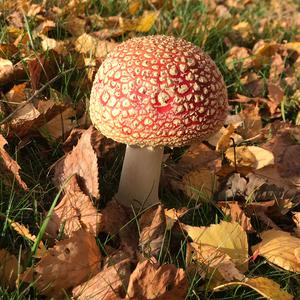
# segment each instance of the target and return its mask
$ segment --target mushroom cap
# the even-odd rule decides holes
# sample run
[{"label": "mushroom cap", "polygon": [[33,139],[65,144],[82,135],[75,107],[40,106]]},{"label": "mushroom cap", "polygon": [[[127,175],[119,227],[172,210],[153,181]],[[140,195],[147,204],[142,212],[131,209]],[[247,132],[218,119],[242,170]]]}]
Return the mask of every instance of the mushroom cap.
[{"label": "mushroom cap", "polygon": [[100,67],[96,75],[91,93],[90,104],[90,115],[93,125],[106,136],[118,142],[140,146],[183,146],[197,140],[203,140],[221,128],[227,113],[227,91],[221,74],[213,60],[198,47],[191,43],[176,37],[155,35],[151,36],[134,38],[120,44],[109,54]]}]

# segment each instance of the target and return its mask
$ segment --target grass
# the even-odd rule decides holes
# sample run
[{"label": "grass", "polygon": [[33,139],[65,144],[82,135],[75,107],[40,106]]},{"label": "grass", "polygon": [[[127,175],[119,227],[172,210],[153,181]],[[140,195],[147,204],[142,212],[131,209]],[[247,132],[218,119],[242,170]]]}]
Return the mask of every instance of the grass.
[{"label": "grass", "polygon": [[[15,186],[9,188],[0,182],[0,248],[8,249],[22,259],[19,255],[23,249],[31,249],[35,253],[36,245],[18,235],[9,225],[8,218],[26,225],[35,234],[41,238],[45,225],[45,212],[52,208],[59,195],[52,185],[50,168],[54,162],[63,155],[62,146],[60,141],[53,143],[50,150],[47,142],[39,137],[33,137],[24,148],[18,148],[19,138],[15,137],[9,145],[9,150],[22,167],[22,176],[30,187],[30,192],[26,194],[15,192]],[[224,76],[230,97],[238,93],[247,94],[241,82],[242,73],[238,67],[230,72],[225,65],[225,59],[230,48],[224,41],[233,34],[232,23],[218,20],[212,22],[209,10],[202,1],[190,0],[173,0],[171,6],[167,0],[161,9],[159,20],[149,34],[169,34],[182,37],[204,48],[207,53],[213,58]],[[281,41],[285,40],[292,41],[298,32],[294,26],[286,30],[279,25],[274,27],[268,26],[260,33],[260,22],[261,18],[267,18],[271,24],[272,11],[269,10],[269,1],[253,1],[257,4],[239,8],[232,8],[228,11],[233,15],[238,14],[239,21],[248,21],[253,27],[253,38],[245,41],[239,41],[241,46],[251,47],[260,39]],[[203,286],[204,281],[195,275],[190,277],[190,286],[187,299],[233,300],[234,299],[262,299],[253,291],[243,287],[236,287],[214,294]],[[251,263],[249,274],[253,276],[266,276],[281,284],[282,288],[300,298],[300,282],[298,275],[269,266],[263,258]],[[69,99],[77,106],[89,99],[89,88],[83,89],[81,85],[74,86],[74,82],[80,82],[84,80],[85,72],[73,71],[65,74],[50,86],[60,92],[64,98]],[[101,162],[101,190],[104,203],[113,195],[116,190],[121,167],[124,148],[114,152],[113,160]],[[207,203],[195,209],[184,219],[185,222],[198,226],[219,222],[224,217],[213,204]],[[127,10],[127,1],[117,1],[113,0],[101,1],[92,0],[90,8],[85,11],[85,15],[99,14],[105,16],[124,14]],[[174,254],[167,250],[171,245],[172,236],[167,231],[165,237],[166,253],[161,253],[160,261],[173,263],[180,267],[185,267],[186,240],[182,240],[180,251]],[[0,287],[0,299],[40,299],[33,287],[26,288],[22,286],[19,290],[8,291]],[[170,207],[178,207],[185,203],[191,208],[196,207],[195,203],[181,194],[163,190],[161,194],[163,202]],[[49,52],[48,59],[54,62],[54,67],[60,72],[76,67],[78,63],[77,58],[74,54],[70,53],[62,60]],[[28,45],[36,56],[41,52],[41,46],[38,40],[32,40],[32,33],[37,23],[32,19],[25,18],[25,29],[30,37]],[[283,104],[283,118],[295,123],[298,101],[288,101]],[[57,28],[51,31],[47,36],[60,40],[70,39],[70,34],[63,29],[64,17],[59,20]],[[10,11],[4,11],[0,17],[0,43],[8,42],[7,25],[5,18]],[[180,21],[180,27],[170,28],[175,16]],[[265,66],[261,71],[263,76],[267,74],[269,66]],[[45,91],[45,96],[50,95],[51,91],[49,86]],[[99,240],[102,249],[107,242]],[[48,1],[49,8],[57,1]],[[126,33],[120,40],[129,38]],[[46,84],[48,79],[44,79],[42,84]],[[32,262],[30,254],[28,262]],[[146,6],[148,1],[143,1]]]}]

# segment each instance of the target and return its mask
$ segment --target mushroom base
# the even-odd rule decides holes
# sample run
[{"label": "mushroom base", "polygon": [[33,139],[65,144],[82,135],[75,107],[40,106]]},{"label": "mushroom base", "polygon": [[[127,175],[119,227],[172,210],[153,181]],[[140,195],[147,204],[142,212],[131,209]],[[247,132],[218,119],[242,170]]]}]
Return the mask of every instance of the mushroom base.
[{"label": "mushroom base", "polygon": [[158,147],[150,149],[148,148],[141,148],[127,145],[120,181],[118,193],[115,196],[116,200],[124,206],[132,207],[135,209],[143,209],[156,204],[159,203],[158,192],[163,154],[163,147]]}]

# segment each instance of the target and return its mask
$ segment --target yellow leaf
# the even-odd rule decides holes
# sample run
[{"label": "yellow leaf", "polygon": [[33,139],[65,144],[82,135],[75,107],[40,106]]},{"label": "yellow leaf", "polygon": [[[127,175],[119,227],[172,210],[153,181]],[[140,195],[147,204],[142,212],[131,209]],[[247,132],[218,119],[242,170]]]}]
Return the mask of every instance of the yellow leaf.
[{"label": "yellow leaf", "polygon": [[272,300],[292,300],[293,296],[288,293],[280,288],[280,285],[272,280],[264,277],[257,277],[255,278],[246,278],[245,281],[237,282],[232,282],[217,286],[212,290],[217,291],[231,286],[242,285],[251,288],[261,295],[267,299]]},{"label": "yellow leaf", "polygon": [[[36,240],[36,236],[31,234],[27,227],[24,226],[24,225],[9,219],[8,220],[12,228],[18,233],[25,238],[33,242],[37,241]],[[44,245],[42,241],[39,242],[37,257],[41,257],[46,251],[46,247]]]},{"label": "yellow leaf", "polygon": [[290,43],[286,43],[285,46],[286,48],[292,50],[297,51],[300,55],[300,42],[288,42]]},{"label": "yellow leaf", "polygon": [[246,232],[243,229],[238,223],[233,223],[223,221],[219,224],[214,224],[208,227],[196,227],[182,224],[183,229],[187,232],[194,242],[202,246],[205,245],[214,247],[218,249],[229,256],[237,267],[237,268],[243,272],[248,269],[248,244]]},{"label": "yellow leaf", "polygon": [[[235,148],[236,156],[236,162],[238,166],[243,166],[252,167],[256,169],[260,169],[266,166],[275,164],[274,163],[274,157],[273,153],[260,147],[254,146],[240,146],[242,147],[237,147]],[[229,148],[226,152],[225,154],[227,159],[229,159],[234,165],[235,159],[234,152],[234,148]]]},{"label": "yellow leaf", "polygon": [[253,251],[258,251],[259,255],[265,257],[269,262],[278,266],[284,269],[295,272],[300,272],[300,255],[299,257],[300,249],[300,239],[292,236],[287,232],[271,229],[273,230],[264,231],[261,235],[262,241],[258,244],[252,247]]},{"label": "yellow leaf", "polygon": [[[219,249],[215,247],[204,245],[200,245],[196,243],[191,243],[188,248],[187,257],[190,256],[190,259],[186,260],[188,265],[191,261],[196,263],[197,272],[203,277],[209,278],[209,286],[215,286],[218,284],[235,280],[243,280],[245,277],[236,267],[229,255],[225,253]],[[193,264],[190,265],[193,266]]]},{"label": "yellow leaf", "polygon": [[140,17],[132,20],[121,18],[120,19],[120,27],[125,31],[147,32],[151,29],[155,22],[160,12],[156,11],[144,11],[143,15]]},{"label": "yellow leaf", "polygon": [[131,15],[135,15],[139,9],[140,9],[142,5],[141,0],[129,0],[128,3],[128,8],[129,12]]}]

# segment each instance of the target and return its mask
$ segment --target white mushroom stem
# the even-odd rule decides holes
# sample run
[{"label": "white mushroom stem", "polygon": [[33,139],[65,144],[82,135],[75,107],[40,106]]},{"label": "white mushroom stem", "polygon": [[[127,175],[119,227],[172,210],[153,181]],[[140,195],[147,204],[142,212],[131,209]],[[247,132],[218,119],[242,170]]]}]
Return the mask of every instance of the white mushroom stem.
[{"label": "white mushroom stem", "polygon": [[159,202],[158,194],[159,180],[160,182],[161,167],[163,155],[163,147],[149,148],[141,148],[127,145],[120,181],[118,193],[115,195],[117,201],[122,204],[129,207],[133,206],[136,209],[142,209],[153,205]]}]

